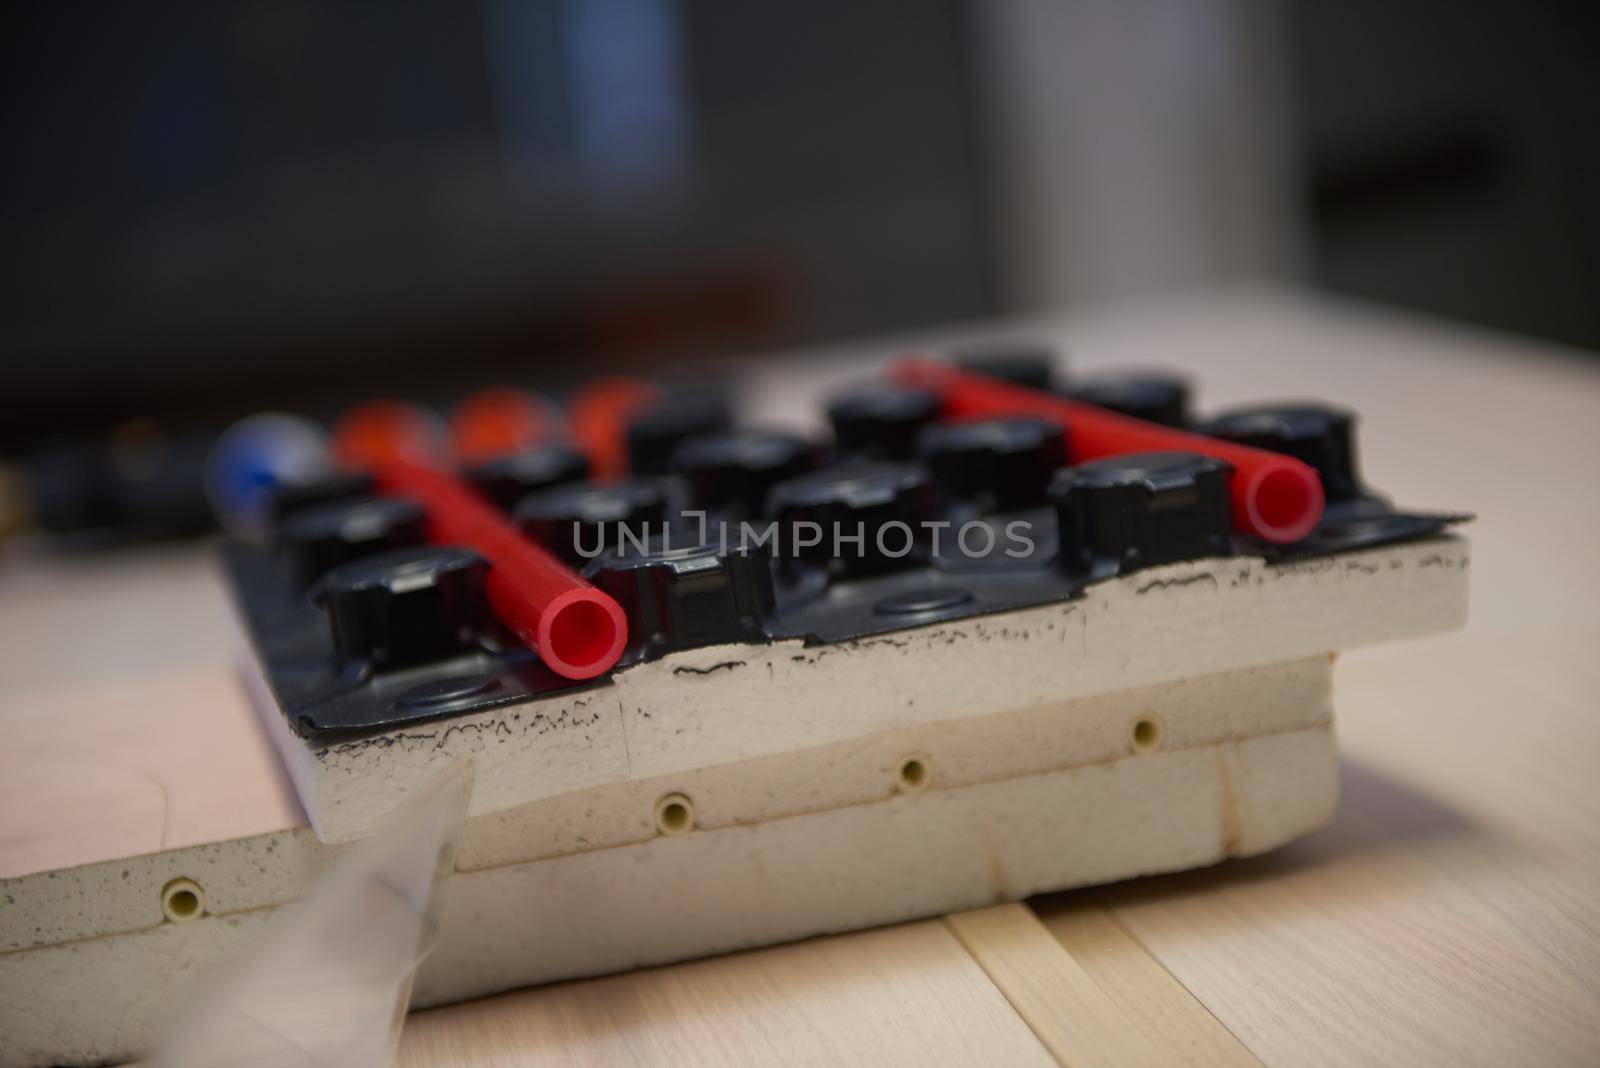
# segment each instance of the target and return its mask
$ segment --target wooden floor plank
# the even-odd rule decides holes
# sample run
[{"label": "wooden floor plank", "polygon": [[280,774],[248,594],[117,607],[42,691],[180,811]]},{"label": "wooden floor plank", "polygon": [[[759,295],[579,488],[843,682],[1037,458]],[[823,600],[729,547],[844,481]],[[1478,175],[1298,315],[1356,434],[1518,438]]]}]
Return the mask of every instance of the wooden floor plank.
[{"label": "wooden floor plank", "polygon": [[1030,904],[1043,923],[1090,977],[1130,1016],[1142,1023],[1174,1064],[1217,1066],[1221,1068],[1260,1068],[1260,1061],[1203,1005],[1109,915],[1095,897],[1080,893],[1037,899]]},{"label": "wooden floor plank", "polygon": [[523,991],[410,1015],[403,1032],[398,1063],[404,1068],[655,1065],[727,1066],[737,1068],[760,1064],[995,1065],[1053,1066],[1056,1061],[945,926],[928,921]]},{"label": "wooden floor plank", "polygon": [[1071,1068],[1158,1066],[1179,1063],[1150,1037],[1147,1026],[1110,997],[1023,904],[1010,904],[947,916],[945,922],[1059,1062]]},{"label": "wooden floor plank", "polygon": [[[1589,833],[1574,822],[1563,846],[1542,843],[1475,819],[1465,804],[1418,792],[1358,757],[1346,762],[1346,797],[1332,828],[1265,857],[1106,889],[1116,917],[1266,1064],[1339,1068],[1372,1065],[1594,1065],[1600,1061],[1600,919]],[[1462,772],[1461,752],[1449,757]]]}]

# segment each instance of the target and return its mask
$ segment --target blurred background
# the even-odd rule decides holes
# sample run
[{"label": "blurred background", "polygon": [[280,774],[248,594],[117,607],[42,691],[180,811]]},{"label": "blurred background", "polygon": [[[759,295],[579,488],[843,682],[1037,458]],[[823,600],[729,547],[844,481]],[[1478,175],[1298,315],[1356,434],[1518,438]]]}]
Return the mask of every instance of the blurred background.
[{"label": "blurred background", "polygon": [[424,0],[403,4],[235,0],[206,4],[12,5],[4,68],[5,308],[0,320],[0,460],[44,488],[34,518],[61,529],[119,525],[128,518],[84,488],[112,457],[158,456],[172,486],[193,483],[209,437],[246,412],[279,407],[326,418],[361,398],[395,393],[444,405],[475,387],[506,381],[557,392],[602,371],[650,374],[694,360],[977,318],[1131,300],[1250,278],[1280,279],[1592,348],[1600,344],[1600,6],[1586,0],[1342,0],[921,0],[757,4],[692,0]]}]

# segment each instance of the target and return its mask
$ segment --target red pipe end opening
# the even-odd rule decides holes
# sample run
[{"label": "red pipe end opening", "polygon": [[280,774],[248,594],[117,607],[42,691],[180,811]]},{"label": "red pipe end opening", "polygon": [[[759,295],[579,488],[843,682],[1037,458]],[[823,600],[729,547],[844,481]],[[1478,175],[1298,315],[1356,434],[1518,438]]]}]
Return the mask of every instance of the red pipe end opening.
[{"label": "red pipe end opening", "polygon": [[591,588],[570,590],[555,598],[541,613],[537,626],[537,648],[544,663],[561,676],[572,679],[589,679],[604,673],[616,663],[626,646],[628,630],[626,615],[615,600],[597,590]]},{"label": "red pipe end opening", "polygon": [[1314,470],[1297,464],[1280,466],[1267,466],[1253,472],[1245,488],[1244,499],[1248,526],[1257,536],[1275,543],[1288,543],[1301,540],[1310,534],[1320,519],[1324,504],[1324,490]]}]

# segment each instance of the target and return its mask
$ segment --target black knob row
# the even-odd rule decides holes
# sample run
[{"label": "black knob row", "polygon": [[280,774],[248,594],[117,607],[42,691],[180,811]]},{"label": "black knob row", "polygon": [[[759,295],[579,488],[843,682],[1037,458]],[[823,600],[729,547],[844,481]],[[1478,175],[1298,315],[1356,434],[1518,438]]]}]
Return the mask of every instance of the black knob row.
[{"label": "black knob row", "polygon": [[1041,343],[992,346],[958,350],[951,357],[958,368],[1035,390],[1059,393],[1079,401],[1151,422],[1181,428],[1190,424],[1190,386],[1188,378],[1168,371],[1148,369],[1095,372],[1073,377],[1063,386],[1056,373],[1062,362],[1051,345]]},{"label": "black knob row", "polygon": [[[389,549],[420,545],[427,539],[424,509],[408,500],[373,496],[374,482],[368,474],[337,473],[311,482],[280,487],[271,500],[277,541],[298,581],[306,587],[335,566]],[[495,459],[466,471],[465,477],[497,505],[510,511],[522,498],[554,487],[579,482],[589,475],[586,457],[566,444],[548,443]]]},{"label": "black knob row", "polygon": [[[982,509],[1027,507],[1042,502],[1049,479],[1066,462],[1063,429],[1052,421],[1024,418],[957,424],[930,423],[918,418],[908,457],[922,460],[949,499],[971,501]],[[806,437],[778,431],[738,430],[691,439],[676,448],[671,468],[684,477],[696,508],[721,511],[732,517],[777,516],[767,509],[773,487],[822,467],[828,450]],[[902,451],[898,443],[893,450],[847,450],[844,462],[860,464],[873,455]]]},{"label": "black knob row", "polygon": [[[1193,453],[1155,453],[1110,458],[1057,471],[1047,490],[1056,515],[1060,563],[1075,571],[1098,575],[1231,552],[1226,465]],[[309,596],[326,613],[338,659],[384,672],[473,652],[493,626],[484,590],[485,562],[466,548],[419,545],[368,553],[335,564],[315,583]],[[622,604],[630,623],[630,657],[760,638],[775,601],[770,547],[747,546],[735,540],[729,545],[648,546],[608,553],[588,563],[583,574]],[[779,523],[778,554],[826,566],[837,577],[858,577],[925,561],[921,524],[935,515],[932,482],[926,470],[916,465],[857,461],[791,478],[772,487],[766,507]],[[636,482],[605,486],[566,485],[532,496],[519,505],[519,517],[555,547],[563,537],[597,536],[609,524],[659,520],[665,503],[654,483]],[[310,508],[294,518],[310,528],[330,527],[344,536],[333,543],[366,547],[373,543],[351,533],[364,519],[393,536],[408,515],[405,502],[369,499]],[[1003,461],[1030,451],[1050,435],[1038,426],[1031,437],[1014,428],[972,434]],[[1018,439],[1030,449],[1010,448]]]},{"label": "black knob row", "polygon": [[[952,453],[971,468],[958,468],[958,479],[987,464],[1014,477],[1012,485],[1028,488],[1027,500],[1049,500],[1055,512],[1059,561],[1071,570],[1102,574],[1233,552],[1227,464],[1211,458],[1183,452],[1137,454],[1107,458],[1068,468],[1043,468],[1044,442],[1059,442],[1059,430],[1049,425],[1010,421],[999,426],[978,424],[961,443],[982,442],[985,449]],[[913,465],[853,462],[776,485],[767,508],[779,521],[779,550],[785,557],[825,562],[835,575],[863,574],[921,563],[926,521],[936,518],[931,482],[924,470]],[[891,523],[910,529],[913,543],[909,552],[904,531],[887,529]],[[1048,484],[1044,493],[1032,490],[1041,480]]]}]

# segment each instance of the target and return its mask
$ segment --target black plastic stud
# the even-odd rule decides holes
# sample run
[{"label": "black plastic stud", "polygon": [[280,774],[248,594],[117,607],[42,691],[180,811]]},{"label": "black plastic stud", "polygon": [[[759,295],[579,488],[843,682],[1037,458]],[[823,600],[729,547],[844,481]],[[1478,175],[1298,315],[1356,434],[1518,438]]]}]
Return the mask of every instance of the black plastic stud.
[{"label": "black plastic stud", "polygon": [[1190,559],[1231,554],[1231,514],[1227,488],[1228,466],[1217,460],[1188,452],[1159,452],[1108,457],[1061,471],[1049,487],[1056,508],[1062,564],[1073,570],[1121,572]]},{"label": "black plastic stud", "polygon": [[568,483],[529,495],[517,505],[514,516],[524,534],[576,565],[599,554],[602,549],[613,550],[622,543],[624,529],[637,540],[642,540],[666,522],[667,504],[663,486],[654,480],[633,479],[612,483]]},{"label": "black plastic stud", "polygon": [[1156,371],[1137,371],[1094,374],[1075,380],[1067,393],[1073,399],[1146,421],[1174,427],[1184,427],[1188,424],[1190,391],[1188,381],[1179,375]]},{"label": "black plastic stud", "polygon": [[568,445],[557,443],[545,443],[482,463],[465,472],[467,479],[502,509],[509,512],[525,496],[562,484],[587,479],[590,465],[583,455]]},{"label": "black plastic stud", "polygon": [[422,508],[410,500],[357,496],[304,507],[291,513],[278,528],[278,541],[285,551],[298,581],[303,585],[309,585],[330,569],[353,560],[386,550],[422,544],[425,540],[425,516]]},{"label": "black plastic stud", "polygon": [[749,429],[704,436],[684,442],[674,453],[672,467],[688,481],[696,507],[707,509],[729,509],[745,516],[759,515],[769,491],[775,484],[817,468],[825,459],[825,449],[797,434]]},{"label": "black plastic stud", "polygon": [[932,516],[934,503],[931,481],[925,471],[915,465],[855,460],[777,484],[770,493],[765,512],[777,520],[781,556],[827,562],[830,570],[843,575],[888,569],[918,560],[924,531],[921,524]]},{"label": "black plastic stud", "polygon": [[982,511],[1026,507],[1044,502],[1051,478],[1067,462],[1061,425],[1043,419],[1012,418],[966,423],[928,425],[922,432],[917,446],[921,458],[943,490],[955,499],[973,502]]},{"label": "black plastic stud", "polygon": [[484,588],[485,563],[469,549],[444,546],[425,546],[376,554],[338,566],[322,577],[311,591],[312,600],[325,611],[340,663],[366,662],[379,671],[433,662],[473,650],[490,619]]},{"label": "black plastic stud", "polygon": [[1354,437],[1354,417],[1347,411],[1314,404],[1286,404],[1239,408],[1223,413],[1199,428],[1200,432],[1237,443],[1290,455],[1314,468],[1320,476],[1327,502],[1335,503],[1363,495],[1358,473]]},{"label": "black plastic stud", "polygon": [[374,491],[374,481],[369,474],[346,472],[331,472],[311,480],[286,483],[279,486],[272,493],[269,511],[274,526],[281,523],[291,515],[310,507],[345,499],[370,496]]},{"label": "black plastic stud", "polygon": [[674,449],[689,439],[727,430],[733,422],[727,397],[714,393],[671,397],[643,411],[630,422],[626,433],[630,470],[636,475],[658,475],[668,472]]},{"label": "black plastic stud", "polygon": [[761,622],[773,611],[774,596],[768,556],[764,551],[731,549],[725,554],[715,545],[614,554],[593,562],[584,572],[590,582],[619,601],[629,620],[629,656],[656,656],[666,652],[720,644],[765,640]]},{"label": "black plastic stud", "polygon": [[834,395],[827,404],[827,412],[833,427],[840,455],[892,460],[906,460],[914,455],[917,436],[921,429],[936,417],[940,407],[938,398],[932,392],[885,383],[872,383]]},{"label": "black plastic stud", "polygon": [[1003,380],[1019,386],[1051,392],[1056,388],[1057,357],[1053,348],[1045,344],[1016,343],[1008,345],[990,345],[958,350],[954,355],[954,363],[962,370]]}]

